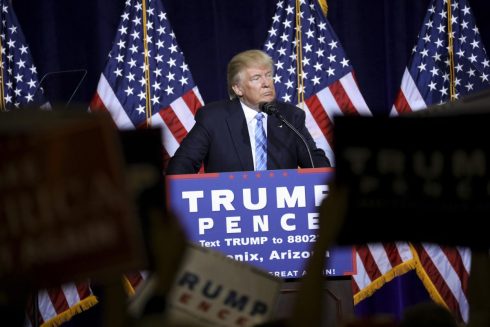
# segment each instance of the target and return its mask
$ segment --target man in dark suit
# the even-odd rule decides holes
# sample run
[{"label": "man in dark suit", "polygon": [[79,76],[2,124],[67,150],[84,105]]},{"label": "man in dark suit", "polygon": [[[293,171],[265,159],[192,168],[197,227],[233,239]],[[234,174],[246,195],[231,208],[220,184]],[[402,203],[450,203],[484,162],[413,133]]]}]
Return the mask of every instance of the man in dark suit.
[{"label": "man in dark suit", "polygon": [[[265,52],[258,50],[248,50],[233,57],[228,65],[228,89],[231,99],[212,103],[205,106],[198,111],[195,117],[196,123],[171,159],[167,168],[167,174],[178,174],[197,173],[203,163],[205,172],[245,171],[267,169],[292,169],[300,167],[307,168],[313,167],[304,142],[276,116],[263,114],[259,107],[259,103],[275,101],[276,96],[273,78],[273,61]],[[292,105],[280,102],[274,102],[278,112],[301,133],[309,147],[314,167],[329,167],[330,163],[321,149],[317,148],[305,125],[305,113],[300,109]],[[264,141],[256,136],[263,129],[259,127],[263,125]],[[265,155],[256,151],[264,151]],[[260,162],[263,157],[264,165]]]}]

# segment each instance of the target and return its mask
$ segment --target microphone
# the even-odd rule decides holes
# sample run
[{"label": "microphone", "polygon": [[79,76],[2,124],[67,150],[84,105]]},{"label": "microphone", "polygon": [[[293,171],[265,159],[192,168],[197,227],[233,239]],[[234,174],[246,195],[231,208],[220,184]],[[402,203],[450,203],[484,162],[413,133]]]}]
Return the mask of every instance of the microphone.
[{"label": "microphone", "polygon": [[38,85],[34,92],[33,98],[36,98],[35,97],[41,89],[42,83],[49,77],[57,75],[76,74],[82,74],[82,75],[70,97],[65,105],[65,108],[68,107],[74,96],[80,87],[87,74],[87,70],[85,69],[71,69],[67,70],[54,71],[44,74],[42,77],[39,81]]},{"label": "microphone", "polygon": [[276,104],[275,102],[263,102],[259,103],[259,109],[269,115],[274,115],[278,117],[281,116],[277,109]]},{"label": "microphone", "polygon": [[271,101],[273,102],[260,102],[259,104],[259,108],[261,111],[266,113],[267,115],[271,115],[275,116],[280,120],[300,138],[304,144],[308,153],[310,161],[312,168],[315,168],[315,166],[312,158],[311,151],[303,135],[290,123],[285,119],[277,109],[277,105],[275,101]]}]

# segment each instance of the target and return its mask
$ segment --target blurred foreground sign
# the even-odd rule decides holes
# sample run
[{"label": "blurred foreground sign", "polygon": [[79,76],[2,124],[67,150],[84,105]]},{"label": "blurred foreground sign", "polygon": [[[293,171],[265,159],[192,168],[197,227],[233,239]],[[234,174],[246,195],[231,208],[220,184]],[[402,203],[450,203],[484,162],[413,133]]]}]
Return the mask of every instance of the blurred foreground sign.
[{"label": "blurred foreground sign", "polygon": [[83,277],[99,276],[141,267],[142,254],[136,221],[126,191],[121,150],[117,134],[108,117],[91,114],[74,114],[46,112],[25,112],[21,113],[3,113],[0,120],[0,279],[15,282],[31,283],[36,286],[48,286]]},{"label": "blurred foreground sign", "polygon": [[202,247],[190,246],[187,251],[185,259],[178,273],[172,290],[168,298],[169,303],[166,311],[168,323],[184,326],[238,326],[242,327],[253,326],[271,319],[276,301],[281,285],[281,280],[270,275],[252,266],[230,259],[219,253]]},{"label": "blurred foreground sign", "polygon": [[484,249],[490,246],[486,225],[490,212],[490,114],[476,115],[407,117],[337,117],[335,125],[336,182],[349,187],[349,201],[344,226],[338,240],[338,244],[352,244],[382,241],[421,241],[452,245],[461,245]]}]

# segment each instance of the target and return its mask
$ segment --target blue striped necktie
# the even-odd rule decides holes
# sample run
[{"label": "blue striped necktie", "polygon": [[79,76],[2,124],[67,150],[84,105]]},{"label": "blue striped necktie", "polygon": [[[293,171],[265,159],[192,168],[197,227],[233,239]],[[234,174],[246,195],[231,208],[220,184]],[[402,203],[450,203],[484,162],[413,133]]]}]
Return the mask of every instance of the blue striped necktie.
[{"label": "blue striped necktie", "polygon": [[255,118],[257,121],[255,132],[255,150],[256,170],[267,170],[267,140],[265,132],[263,125],[263,115],[260,113],[255,116]]}]

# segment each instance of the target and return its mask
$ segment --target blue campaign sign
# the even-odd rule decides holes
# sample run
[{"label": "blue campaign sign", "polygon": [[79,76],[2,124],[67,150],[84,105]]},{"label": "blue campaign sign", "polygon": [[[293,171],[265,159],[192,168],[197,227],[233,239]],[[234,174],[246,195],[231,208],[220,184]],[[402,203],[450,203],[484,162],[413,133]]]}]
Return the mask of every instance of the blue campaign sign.
[{"label": "blue campaign sign", "polygon": [[[167,176],[169,207],[179,218],[190,239],[197,244],[219,251],[236,260],[244,261],[263,269],[274,275],[285,278],[298,278],[303,275],[306,262],[311,256],[311,247],[316,240],[319,227],[319,206],[328,193],[328,182],[333,178],[334,168],[317,168],[313,169],[298,169],[217,173]],[[355,274],[355,258],[352,246],[331,249],[325,254],[329,259],[324,271],[325,276],[342,276]]]}]

